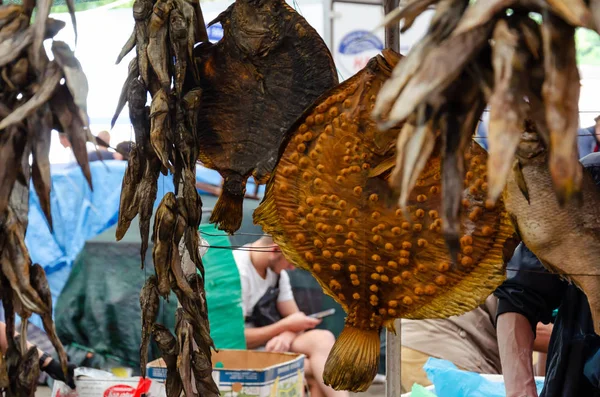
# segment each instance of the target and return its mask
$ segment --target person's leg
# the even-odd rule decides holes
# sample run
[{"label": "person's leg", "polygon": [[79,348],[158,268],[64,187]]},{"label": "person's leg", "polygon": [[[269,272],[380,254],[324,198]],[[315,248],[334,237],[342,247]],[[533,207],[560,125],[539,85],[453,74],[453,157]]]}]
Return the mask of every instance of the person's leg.
[{"label": "person's leg", "polygon": [[402,392],[405,393],[410,392],[414,383],[417,383],[422,386],[426,387],[432,384],[429,380],[423,368],[430,356],[427,355],[419,351],[402,346],[401,349],[401,366],[402,364],[401,378]]},{"label": "person's leg", "polygon": [[309,360],[309,372],[313,378],[317,381],[320,388],[324,395],[328,397],[339,396],[349,396],[348,392],[344,391],[336,391],[323,383],[323,374],[326,360],[330,351],[335,341],[333,334],[326,330],[312,330],[304,333],[297,337],[292,344],[291,349],[292,352],[301,353],[307,356]]}]

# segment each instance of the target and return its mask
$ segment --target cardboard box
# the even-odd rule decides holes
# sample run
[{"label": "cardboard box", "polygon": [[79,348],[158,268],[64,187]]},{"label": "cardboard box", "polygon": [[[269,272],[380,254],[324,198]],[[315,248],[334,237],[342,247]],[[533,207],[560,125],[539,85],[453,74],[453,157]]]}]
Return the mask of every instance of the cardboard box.
[{"label": "cardboard box", "polygon": [[[304,370],[304,355],[289,353],[275,353],[258,351],[238,350],[222,350],[212,355],[213,365],[213,378],[218,386],[221,396],[268,397],[299,397],[303,395]],[[147,376],[152,379],[162,381],[166,380],[166,371],[163,359],[159,359],[147,364]]]}]

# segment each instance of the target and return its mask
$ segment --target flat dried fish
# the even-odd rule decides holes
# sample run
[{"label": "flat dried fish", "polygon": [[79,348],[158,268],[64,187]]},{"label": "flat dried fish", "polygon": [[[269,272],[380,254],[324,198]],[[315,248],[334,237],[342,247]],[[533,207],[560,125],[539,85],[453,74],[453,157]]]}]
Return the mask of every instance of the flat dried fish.
[{"label": "flat dried fish", "polygon": [[326,90],[338,84],[337,75],[331,54],[317,32],[294,10],[281,0],[270,0],[258,3],[250,3],[238,0],[210,24],[220,22],[224,29],[224,38],[215,44],[207,43],[196,48],[196,64],[200,71],[200,88],[202,92],[197,128],[197,135],[200,152],[199,158],[205,166],[218,170],[224,180],[223,189],[209,221],[231,234],[241,226],[242,207],[247,179],[252,175],[258,183],[265,183],[273,169],[281,141],[287,130],[307,106]]},{"label": "flat dried fish", "polygon": [[[53,228],[50,206],[50,195],[51,183],[49,153],[50,152],[52,125],[52,115],[47,104],[41,107],[27,119],[28,127],[28,140],[32,146],[32,159],[31,170],[33,185],[37,194],[43,212],[48,222],[51,231]],[[27,158],[27,164],[29,164],[29,158]]]},{"label": "flat dried fish", "polygon": [[[180,98],[183,94],[183,86],[186,78],[188,58],[188,40],[187,25],[183,14],[176,8],[170,12],[169,31],[169,37],[172,53],[175,58],[175,91]],[[192,13],[194,12],[192,8]]]},{"label": "flat dried fish", "polygon": [[150,140],[152,146],[156,154],[159,158],[163,166],[167,168],[174,174],[175,170],[173,166],[169,161],[169,155],[171,143],[167,138],[167,134],[171,127],[169,112],[170,107],[168,94],[161,88],[152,99],[150,114],[151,123]]},{"label": "flat dried fish", "polygon": [[149,39],[148,34],[148,29],[147,25],[148,19],[152,14],[153,6],[153,0],[134,0],[132,10],[135,21],[136,49],[136,58],[138,61],[139,73],[145,85],[150,86],[150,77],[149,63],[147,49]]},{"label": "flat dried fish", "polygon": [[155,216],[154,229],[152,240],[154,244],[153,253],[153,260],[156,274],[158,281],[158,288],[160,295],[167,299],[170,292],[169,272],[172,252],[172,241],[177,219],[177,204],[175,195],[169,191],[163,198],[160,203]]},{"label": "flat dried fish", "polygon": [[[387,52],[370,60],[363,70],[337,87],[327,92],[297,120],[284,144],[274,175],[267,185],[265,197],[254,213],[254,221],[272,236],[288,260],[313,274],[325,292],[336,300],[348,314],[345,328],[338,338],[326,363],[323,381],[337,390],[364,391],[369,387],[377,371],[379,360],[381,327],[392,329],[395,318],[442,318],[463,313],[481,303],[504,279],[502,245],[514,233],[501,201],[495,207],[483,206],[487,193],[485,151],[474,142],[465,145],[465,172],[458,177],[461,183],[460,252],[457,257],[460,266],[451,267],[451,255],[441,235],[444,222],[440,219],[445,201],[441,196],[442,159],[439,152],[433,152],[409,196],[405,212],[389,200],[393,193],[388,185],[391,171],[370,172],[395,156],[396,135],[387,133],[389,143],[378,141],[382,136],[370,115],[370,107],[375,100],[380,82],[388,78],[399,56]],[[474,93],[464,99],[465,104],[473,100]],[[320,116],[325,120],[320,125],[313,122]],[[463,116],[469,124],[471,114]],[[462,128],[457,134],[464,137]]]},{"label": "flat dried fish", "polygon": [[183,387],[181,379],[177,369],[177,358],[179,354],[179,346],[175,338],[166,327],[160,324],[154,324],[152,328],[152,333],[155,341],[161,352],[167,368],[166,391],[167,397],[180,397],[183,390]]}]

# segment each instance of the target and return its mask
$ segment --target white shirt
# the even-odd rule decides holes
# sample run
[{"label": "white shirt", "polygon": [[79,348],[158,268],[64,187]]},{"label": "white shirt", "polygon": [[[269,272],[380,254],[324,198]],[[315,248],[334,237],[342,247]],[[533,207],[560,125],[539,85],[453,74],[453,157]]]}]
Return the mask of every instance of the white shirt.
[{"label": "white shirt", "polygon": [[[233,255],[240,275],[242,296],[242,306],[245,317],[249,317],[252,313],[254,307],[270,287],[275,287],[277,280],[277,274],[268,268],[266,278],[261,277],[252,263],[250,255],[251,252],[247,249],[250,245],[246,245],[240,250],[234,250]],[[289,277],[289,275],[283,270],[280,275],[279,287],[280,289],[277,302],[282,302],[289,301],[294,299]]]}]

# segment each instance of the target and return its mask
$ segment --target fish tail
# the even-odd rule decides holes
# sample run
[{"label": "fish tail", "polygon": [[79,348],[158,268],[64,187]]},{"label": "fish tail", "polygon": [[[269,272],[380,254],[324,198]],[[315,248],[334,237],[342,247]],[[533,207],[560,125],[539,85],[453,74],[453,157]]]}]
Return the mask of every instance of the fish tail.
[{"label": "fish tail", "polygon": [[142,340],[140,346],[140,368],[141,376],[142,378],[146,378],[146,368],[148,357],[148,348],[149,342],[148,335],[144,334],[142,336]]},{"label": "fish tail", "polygon": [[245,181],[240,178],[232,178],[226,177],[223,189],[210,217],[210,222],[217,224],[218,228],[232,234],[240,228],[243,215],[243,202],[245,194]]},{"label": "fish tail", "polygon": [[367,390],[377,374],[380,356],[380,333],[378,329],[368,330],[356,328],[347,324],[339,336],[332,349],[326,362],[323,377],[325,384],[330,386],[336,390],[345,390],[353,392],[363,392]]}]

